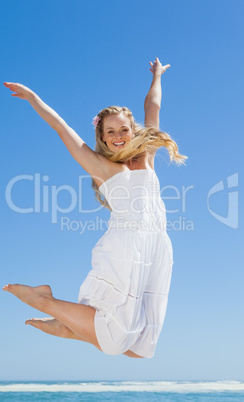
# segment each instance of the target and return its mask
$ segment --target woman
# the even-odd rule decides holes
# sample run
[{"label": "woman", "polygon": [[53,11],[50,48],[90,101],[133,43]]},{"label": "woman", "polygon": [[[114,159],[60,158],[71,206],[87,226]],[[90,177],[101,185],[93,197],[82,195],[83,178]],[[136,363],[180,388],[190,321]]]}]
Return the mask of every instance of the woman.
[{"label": "woman", "polygon": [[159,181],[154,170],[154,158],[157,149],[162,146],[168,148],[170,159],[183,164],[185,156],[179,154],[177,145],[168,134],[159,131],[159,114],[161,103],[161,76],[170,65],[162,66],[157,57],[150,69],[153,75],[152,85],[145,100],[145,127],[138,126],[128,108],[113,106],[102,110],[94,119],[96,135],[96,148],[94,152],[65,122],[59,115],[48,106],[30,89],[20,84],[5,82],[5,86],[13,91],[12,95],[27,100],[37,112],[58,134],[74,158],[93,178],[93,188],[99,201],[111,210],[109,228],[92,250],[92,268],[80,289],[78,304],[55,299],[49,286],[32,287],[23,285],[7,285],[2,289],[13,294],[25,303],[51,316],[51,318],[27,320],[26,323],[52,335],[84,341],[94,345],[100,350],[110,355],[123,354],[134,358],[153,357],[158,339],[162,328],[167,305],[173,259],[172,246],[166,231],[166,217],[164,204],[160,197]]}]

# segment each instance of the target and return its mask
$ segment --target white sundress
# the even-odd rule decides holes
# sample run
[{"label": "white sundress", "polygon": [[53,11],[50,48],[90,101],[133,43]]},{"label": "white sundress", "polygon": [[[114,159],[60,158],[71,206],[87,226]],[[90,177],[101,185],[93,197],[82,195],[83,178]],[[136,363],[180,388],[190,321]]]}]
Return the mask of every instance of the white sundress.
[{"label": "white sundress", "polygon": [[92,268],[80,288],[78,303],[93,306],[96,310],[94,325],[98,342],[102,350],[107,354],[114,355],[121,354],[129,350],[141,356],[149,358],[153,357],[158,339],[163,326],[167,305],[173,262],[173,253],[171,241],[166,231],[166,215],[165,206],[160,196],[160,184],[154,169],[146,169],[128,170],[118,173],[102,183],[99,189],[108,202],[112,210],[108,224],[108,229],[96,244],[92,251]]}]

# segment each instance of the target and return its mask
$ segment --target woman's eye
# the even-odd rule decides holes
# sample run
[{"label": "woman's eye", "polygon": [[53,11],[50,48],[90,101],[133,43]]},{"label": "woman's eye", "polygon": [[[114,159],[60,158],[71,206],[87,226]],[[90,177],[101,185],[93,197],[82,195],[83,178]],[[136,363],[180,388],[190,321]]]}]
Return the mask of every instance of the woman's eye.
[{"label": "woman's eye", "polygon": [[[108,131],[108,134],[113,134],[115,132],[113,131]],[[126,132],[128,131],[128,129],[124,129],[121,131]]]}]

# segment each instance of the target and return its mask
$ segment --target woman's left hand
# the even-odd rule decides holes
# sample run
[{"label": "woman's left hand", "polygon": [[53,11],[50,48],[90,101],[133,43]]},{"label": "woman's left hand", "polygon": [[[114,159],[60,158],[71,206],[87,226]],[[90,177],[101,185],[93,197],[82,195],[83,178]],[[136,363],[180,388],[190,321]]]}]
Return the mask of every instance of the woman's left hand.
[{"label": "woman's left hand", "polygon": [[157,57],[155,61],[153,62],[155,63],[150,62],[151,67],[150,70],[152,72],[153,76],[160,76],[170,67],[170,63],[164,66],[163,67],[159,60]]}]

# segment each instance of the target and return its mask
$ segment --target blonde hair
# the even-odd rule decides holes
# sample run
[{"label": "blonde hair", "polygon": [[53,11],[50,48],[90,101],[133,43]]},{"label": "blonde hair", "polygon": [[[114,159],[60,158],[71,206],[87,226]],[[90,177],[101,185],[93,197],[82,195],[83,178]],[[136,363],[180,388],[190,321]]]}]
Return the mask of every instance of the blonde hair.
[{"label": "blonde hair", "polygon": [[[178,145],[171,139],[170,135],[165,132],[160,131],[153,127],[143,127],[136,123],[131,111],[127,107],[111,106],[100,111],[97,116],[99,119],[98,123],[95,128],[96,144],[95,151],[106,157],[108,159],[113,162],[124,163],[133,158],[138,158],[144,154],[149,153],[156,152],[157,149],[163,146],[168,150],[171,162],[175,161],[176,164],[185,164],[184,160],[188,157],[178,153]],[[131,123],[131,127],[134,133],[134,138],[131,139],[125,148],[120,149],[117,153],[112,152],[102,140],[103,134],[103,127],[104,119],[108,116],[118,114],[122,112],[128,117]],[[100,197],[103,196],[93,178],[92,180],[92,187],[95,191],[96,197],[101,204],[111,210],[111,209],[106,199]]]}]

